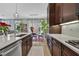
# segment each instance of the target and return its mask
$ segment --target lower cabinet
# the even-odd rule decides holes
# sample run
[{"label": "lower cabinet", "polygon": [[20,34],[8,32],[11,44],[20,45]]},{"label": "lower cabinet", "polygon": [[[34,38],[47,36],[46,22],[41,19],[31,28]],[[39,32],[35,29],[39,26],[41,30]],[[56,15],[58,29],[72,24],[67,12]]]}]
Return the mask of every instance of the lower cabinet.
[{"label": "lower cabinet", "polygon": [[28,53],[32,45],[32,39],[30,35],[26,36],[26,37],[22,39],[22,56],[24,56],[28,55]]},{"label": "lower cabinet", "polygon": [[61,43],[57,42],[59,41],[53,40],[53,49],[52,50],[53,56],[61,56]]},{"label": "lower cabinet", "polygon": [[[78,54],[66,46],[58,41],[56,39],[52,38],[51,43],[52,43],[51,47],[49,48],[50,51],[50,48],[52,48],[51,53],[53,53],[51,54],[52,56],[79,56],[79,54]],[[47,39],[48,44],[50,44]],[[48,45],[48,46],[50,46]],[[48,38],[47,38],[48,39]]]},{"label": "lower cabinet", "polygon": [[78,56],[78,54],[70,49],[64,45],[62,45],[62,56]]},{"label": "lower cabinet", "polygon": [[47,44],[50,51],[51,55],[53,54],[52,51],[52,46],[53,42],[52,44],[52,38],[48,36],[46,36],[47,38]]},{"label": "lower cabinet", "polygon": [[25,51],[27,51],[26,46],[26,42],[22,41],[22,56],[25,56],[27,52]]}]

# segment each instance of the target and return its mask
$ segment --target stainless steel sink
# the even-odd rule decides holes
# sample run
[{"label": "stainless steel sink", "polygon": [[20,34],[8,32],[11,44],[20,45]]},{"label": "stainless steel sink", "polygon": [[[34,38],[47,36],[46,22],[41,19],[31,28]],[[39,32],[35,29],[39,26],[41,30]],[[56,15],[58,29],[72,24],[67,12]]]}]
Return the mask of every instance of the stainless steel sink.
[{"label": "stainless steel sink", "polygon": [[16,37],[21,37],[27,34],[18,34],[20,35],[16,35]]}]

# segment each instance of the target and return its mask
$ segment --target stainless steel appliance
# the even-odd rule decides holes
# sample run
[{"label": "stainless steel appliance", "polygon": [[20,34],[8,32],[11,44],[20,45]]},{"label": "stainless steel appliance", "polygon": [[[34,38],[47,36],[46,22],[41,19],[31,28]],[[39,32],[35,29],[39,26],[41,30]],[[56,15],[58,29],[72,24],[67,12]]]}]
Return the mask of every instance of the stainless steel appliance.
[{"label": "stainless steel appliance", "polygon": [[67,40],[69,41],[64,41],[67,43],[79,49],[79,40]]}]

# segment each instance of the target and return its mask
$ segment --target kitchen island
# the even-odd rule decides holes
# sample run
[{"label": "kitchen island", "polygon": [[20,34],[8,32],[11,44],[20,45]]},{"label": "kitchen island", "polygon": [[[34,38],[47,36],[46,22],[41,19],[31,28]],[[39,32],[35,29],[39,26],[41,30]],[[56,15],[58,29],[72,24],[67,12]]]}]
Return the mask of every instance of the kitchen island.
[{"label": "kitchen island", "polygon": [[[20,49],[21,54],[20,55],[23,55],[24,56],[27,55],[27,53],[26,54],[24,54],[24,49],[26,49],[25,51],[27,50],[28,51],[29,51],[32,45],[31,33],[23,33],[22,31],[21,33],[16,33],[16,35],[14,33],[13,34],[8,34],[6,37],[3,35],[0,36],[0,54],[3,52],[3,50],[12,45],[14,46],[14,44],[18,42],[18,44],[21,43],[20,46],[21,49]],[[25,34],[26,35],[20,36],[21,34]],[[26,45],[24,46],[24,41],[25,41]],[[29,47],[27,48],[27,46]],[[27,50],[28,48],[29,50]],[[21,41],[19,42],[19,41]],[[18,56],[16,55],[16,56]],[[26,41],[27,41],[27,42]],[[16,44],[17,45],[17,44]],[[30,46],[29,46],[30,45]]]},{"label": "kitchen island", "polygon": [[48,44],[50,51],[53,56],[78,56],[79,54],[79,49],[67,43],[66,42],[66,41],[71,40],[79,40],[79,38],[74,37],[62,34],[48,34],[46,35],[50,37],[48,39],[47,37]]}]

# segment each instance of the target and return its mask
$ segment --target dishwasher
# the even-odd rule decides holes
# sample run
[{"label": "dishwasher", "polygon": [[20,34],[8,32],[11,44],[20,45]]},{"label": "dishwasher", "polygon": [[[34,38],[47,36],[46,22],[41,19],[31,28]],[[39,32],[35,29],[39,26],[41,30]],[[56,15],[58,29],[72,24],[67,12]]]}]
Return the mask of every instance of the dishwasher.
[{"label": "dishwasher", "polygon": [[1,50],[0,51],[0,56],[22,56],[21,43],[23,41],[20,40],[12,44]]}]

